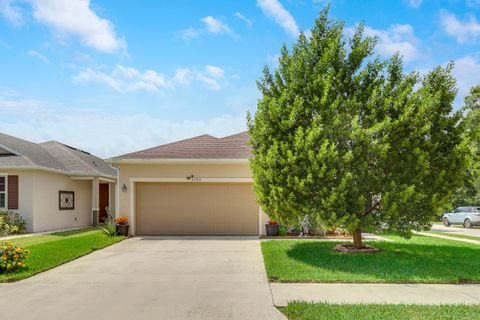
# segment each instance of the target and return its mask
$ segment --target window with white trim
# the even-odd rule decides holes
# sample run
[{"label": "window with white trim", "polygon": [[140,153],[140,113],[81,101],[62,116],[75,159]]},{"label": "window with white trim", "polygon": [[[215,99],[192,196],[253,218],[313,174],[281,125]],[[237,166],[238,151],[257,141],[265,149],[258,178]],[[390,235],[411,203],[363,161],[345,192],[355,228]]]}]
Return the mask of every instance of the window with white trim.
[{"label": "window with white trim", "polygon": [[6,176],[0,176],[0,209],[5,209],[7,205],[6,199],[7,195],[7,181]]}]

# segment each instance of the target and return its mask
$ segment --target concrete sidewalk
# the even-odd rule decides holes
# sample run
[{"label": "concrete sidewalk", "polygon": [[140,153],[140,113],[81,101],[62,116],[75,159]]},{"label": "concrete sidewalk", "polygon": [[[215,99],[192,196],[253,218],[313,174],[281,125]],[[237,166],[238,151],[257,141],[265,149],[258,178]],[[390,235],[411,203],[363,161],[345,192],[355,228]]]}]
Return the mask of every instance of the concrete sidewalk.
[{"label": "concrete sidewalk", "polygon": [[432,237],[450,240],[457,241],[474,244],[480,245],[480,241],[471,239],[459,238],[452,236],[448,236],[430,233],[428,232],[415,232],[415,234]]},{"label": "concrete sidewalk", "polygon": [[270,285],[274,303],[275,306],[286,306],[288,302],[294,300],[314,302],[345,303],[349,304],[364,303],[410,304],[480,304],[480,285],[432,284],[378,284],[334,283],[271,283]]},{"label": "concrete sidewalk", "polygon": [[464,228],[463,226],[459,225],[454,225],[448,226],[448,227],[441,224],[433,224],[431,231],[435,232],[439,232],[447,234],[458,235],[465,235],[469,236],[478,237],[480,238],[480,227],[476,226],[473,228]]}]

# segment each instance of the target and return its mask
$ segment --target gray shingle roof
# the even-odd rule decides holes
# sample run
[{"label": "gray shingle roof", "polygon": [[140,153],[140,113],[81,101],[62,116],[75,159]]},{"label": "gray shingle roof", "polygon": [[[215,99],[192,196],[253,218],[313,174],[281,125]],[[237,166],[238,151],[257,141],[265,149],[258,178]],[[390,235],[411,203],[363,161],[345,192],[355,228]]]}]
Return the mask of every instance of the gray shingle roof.
[{"label": "gray shingle roof", "polygon": [[122,155],[112,158],[112,161],[126,159],[246,159],[250,157],[251,153],[250,146],[247,144],[249,139],[248,132],[242,132],[237,134],[222,138],[218,138],[208,135],[203,135],[180,141],[162,145],[156,147]]},{"label": "gray shingle roof", "polygon": [[31,168],[48,169],[63,172],[67,174],[78,175],[85,175],[111,177],[115,177],[116,173],[110,166],[101,159],[85,152],[54,141],[38,144],[0,133],[0,163],[0,167]]},{"label": "gray shingle roof", "polygon": [[96,176],[99,175],[115,176],[116,172],[105,162],[101,159],[95,156],[75,148],[63,144],[56,141],[50,141],[40,144],[45,150],[62,163],[63,166],[70,172],[74,174],[80,174],[84,175],[87,174]]}]

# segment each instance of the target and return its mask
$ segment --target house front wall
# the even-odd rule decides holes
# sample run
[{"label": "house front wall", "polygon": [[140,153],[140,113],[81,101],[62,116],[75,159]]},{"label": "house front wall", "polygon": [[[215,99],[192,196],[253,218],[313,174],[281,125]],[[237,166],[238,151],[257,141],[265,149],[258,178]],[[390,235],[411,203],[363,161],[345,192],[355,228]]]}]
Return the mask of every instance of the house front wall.
[{"label": "house front wall", "polygon": [[[52,230],[87,226],[92,224],[92,180],[74,180],[70,177],[66,175],[42,171],[35,171],[33,178],[33,231],[38,232]],[[75,208],[72,210],[59,210],[59,191],[74,191]]]},{"label": "house front wall", "polygon": [[[144,163],[140,164],[116,164],[115,166],[119,168],[120,174],[118,183],[119,185],[119,207],[116,215],[126,215],[133,224],[135,223],[135,184],[141,182],[172,182],[201,183],[216,180],[220,182],[243,181],[242,183],[251,183],[252,173],[248,164],[155,164]],[[259,232],[265,234],[264,226],[267,218],[260,209]],[[188,182],[187,177],[193,176],[200,179],[204,182]]]}]

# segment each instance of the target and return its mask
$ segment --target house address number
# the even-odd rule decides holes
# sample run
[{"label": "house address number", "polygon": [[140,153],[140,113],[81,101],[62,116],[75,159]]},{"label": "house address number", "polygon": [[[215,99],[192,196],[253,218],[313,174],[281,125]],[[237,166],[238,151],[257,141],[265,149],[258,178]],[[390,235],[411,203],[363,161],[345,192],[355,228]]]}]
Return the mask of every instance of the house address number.
[{"label": "house address number", "polygon": [[186,178],[187,181],[196,182],[200,182],[202,181],[200,177],[196,177],[192,175],[187,177]]}]

